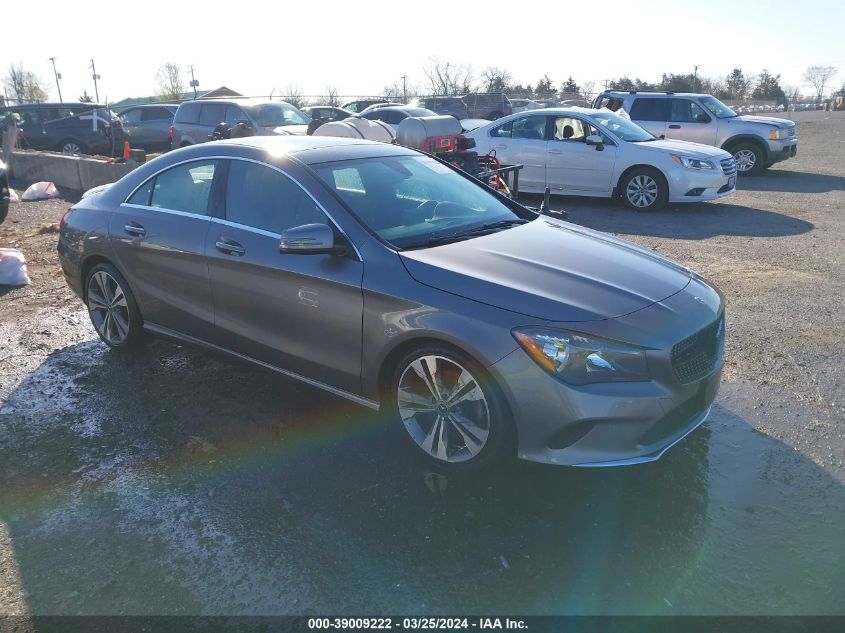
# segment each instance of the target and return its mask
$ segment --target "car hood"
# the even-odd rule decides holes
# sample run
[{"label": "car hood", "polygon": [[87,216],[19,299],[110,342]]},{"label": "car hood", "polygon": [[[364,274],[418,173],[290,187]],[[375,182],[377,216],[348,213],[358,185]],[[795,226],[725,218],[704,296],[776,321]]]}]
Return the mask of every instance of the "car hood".
[{"label": "car hood", "polygon": [[793,122],[786,119],[774,117],[751,115],[739,115],[741,116],[725,119],[730,122],[755,123],[768,124],[780,128],[790,127],[795,126]]},{"label": "car hood", "polygon": [[692,273],[681,266],[652,252],[610,236],[546,217],[541,217],[529,223],[481,237],[427,249],[402,251],[401,258],[409,274],[420,283],[479,302],[547,321],[593,321],[622,316],[649,306],[682,290],[690,281]]},{"label": "car hood", "polygon": [[670,139],[666,139],[639,143],[633,143],[636,147],[656,151],[675,154],[682,154],[702,159],[714,159],[721,160],[726,158],[730,158],[730,154],[724,150],[711,146],[692,142]]},{"label": "car hood", "polygon": [[491,123],[489,120],[485,119],[469,118],[464,119],[460,119],[460,123],[464,132],[471,132],[476,130]]},{"label": "car hood", "polygon": [[307,125],[286,125],[284,126],[260,128],[268,134],[283,135],[306,135],[308,127]]}]

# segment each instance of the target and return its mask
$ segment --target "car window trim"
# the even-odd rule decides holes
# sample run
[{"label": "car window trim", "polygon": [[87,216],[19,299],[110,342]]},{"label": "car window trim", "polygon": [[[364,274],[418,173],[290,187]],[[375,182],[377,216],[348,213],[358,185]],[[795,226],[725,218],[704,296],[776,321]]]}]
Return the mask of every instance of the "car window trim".
[{"label": "car window trim", "polygon": [[[150,181],[156,179],[161,174],[173,168],[192,162],[207,162],[215,160],[221,160],[221,157],[204,157],[202,158],[193,158],[178,162],[163,168],[145,180],[139,185],[133,189],[131,193],[127,196],[120,206],[127,206],[133,208],[147,209],[157,211],[164,210],[170,213],[193,217],[200,217],[209,218],[213,216],[209,210],[215,190],[215,186],[218,176],[218,170],[215,166],[215,171],[209,196],[206,206],[206,214],[200,214],[162,207],[157,207],[149,205],[141,205],[128,202],[134,195],[139,190]],[[150,201],[152,200],[152,195],[155,185],[151,188]]]}]

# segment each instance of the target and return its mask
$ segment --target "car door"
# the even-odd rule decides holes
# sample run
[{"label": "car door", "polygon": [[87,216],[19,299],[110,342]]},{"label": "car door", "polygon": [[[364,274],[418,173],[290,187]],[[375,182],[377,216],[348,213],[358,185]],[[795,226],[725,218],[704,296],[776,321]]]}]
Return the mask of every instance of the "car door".
[{"label": "car door", "polygon": [[216,339],[220,346],[274,366],[353,392],[360,391],[361,347],[363,305],[362,284],[363,264],[352,249],[346,256],[327,254],[280,254],[279,247],[282,230],[314,222],[333,225],[323,208],[292,176],[297,168],[287,164],[284,170],[261,163],[233,159],[227,162],[228,171],[223,216],[212,220],[206,243],[206,253],[215,313]]},{"label": "car door", "polygon": [[166,148],[169,144],[169,130],[173,116],[172,112],[163,107],[149,107],[141,109],[141,121],[138,130],[138,137],[141,141],[143,147],[152,151]]},{"label": "car door", "polygon": [[[21,138],[21,147],[27,149],[46,149],[51,150],[58,149],[50,144],[53,139],[47,133],[44,126],[45,118],[44,120],[45,109],[37,107],[22,107],[19,111],[21,118],[19,125],[19,134]],[[55,144],[58,144],[58,140],[55,140]]]},{"label": "car door", "polygon": [[513,119],[490,130],[490,148],[495,150],[497,159],[504,165],[524,165],[519,175],[520,191],[544,191],[546,184],[546,157],[547,153],[546,128],[547,117],[543,115],[527,115]]},{"label": "car door", "polygon": [[669,99],[658,97],[637,97],[634,101],[628,114],[633,121],[657,137],[665,135],[669,114]]},{"label": "car door", "polygon": [[709,114],[700,106],[692,100],[687,98],[673,98],[668,100],[670,104],[669,109],[669,120],[665,131],[666,138],[682,140],[710,145],[714,145],[716,141],[717,124]]},{"label": "car door", "polygon": [[145,148],[145,140],[143,130],[141,123],[142,113],[142,108],[132,108],[122,112],[119,116],[124,130],[131,147]]},{"label": "car door", "polygon": [[220,161],[203,159],[187,162],[164,170],[144,183],[111,215],[109,227],[110,240],[119,266],[131,284],[146,322],[209,342],[214,334],[211,295],[204,252],[206,235],[209,229],[209,210],[212,204],[212,192]]},{"label": "car door", "polygon": [[618,148],[611,142],[606,142],[600,151],[595,145],[587,145],[586,136],[602,134],[586,120],[571,115],[549,116],[549,134],[550,140],[547,145],[546,182],[554,193],[609,192],[612,187],[612,176]]}]

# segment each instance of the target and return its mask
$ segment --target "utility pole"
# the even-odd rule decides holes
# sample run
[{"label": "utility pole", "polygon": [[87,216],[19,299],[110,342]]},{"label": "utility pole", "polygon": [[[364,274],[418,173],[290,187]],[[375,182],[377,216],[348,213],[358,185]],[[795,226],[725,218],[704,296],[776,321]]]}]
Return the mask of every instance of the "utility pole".
[{"label": "utility pole", "polygon": [[189,85],[193,88],[194,94],[194,99],[197,99],[197,87],[199,86],[199,82],[195,79],[194,72],[194,67],[192,64],[189,68],[190,73],[192,78]]},{"label": "utility pole", "polygon": [[608,86],[611,80],[607,79],[605,79],[604,81],[603,79],[604,89],[607,90],[608,88]]},{"label": "utility pole", "polygon": [[407,76],[402,74],[401,78],[403,83],[403,99],[404,103],[408,103],[407,96],[407,91],[406,84]]},{"label": "utility pole", "polygon": [[101,76],[96,73],[94,60],[92,57],[91,62],[92,78],[93,78],[95,90],[95,99],[96,103],[99,103],[98,86],[97,82]]},{"label": "utility pole", "polygon": [[54,57],[48,58],[52,63],[58,95],[60,103],[63,103],[60,85],[61,74],[57,72],[55,62],[56,58]]},{"label": "utility pole", "polygon": [[698,90],[697,85],[697,73],[699,66],[700,65],[694,65],[694,74],[693,87],[693,91],[697,91]]}]

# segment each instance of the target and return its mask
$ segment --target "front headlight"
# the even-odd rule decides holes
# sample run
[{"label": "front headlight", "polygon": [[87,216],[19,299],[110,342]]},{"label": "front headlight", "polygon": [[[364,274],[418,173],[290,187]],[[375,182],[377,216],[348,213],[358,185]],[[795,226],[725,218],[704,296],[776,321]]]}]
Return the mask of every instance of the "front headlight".
[{"label": "front headlight", "polygon": [[549,373],[570,384],[577,385],[605,382],[623,382],[648,381],[649,379],[644,349],[575,332],[542,328],[521,328],[513,330],[514,337],[533,360]]},{"label": "front headlight", "polygon": [[679,164],[686,168],[695,169],[715,169],[715,165],[709,161],[683,155],[672,155],[672,159]]},{"label": "front headlight", "polygon": [[769,136],[770,140],[781,140],[789,138],[792,134],[792,129],[787,127],[788,128],[780,128],[775,130],[771,130]]}]

